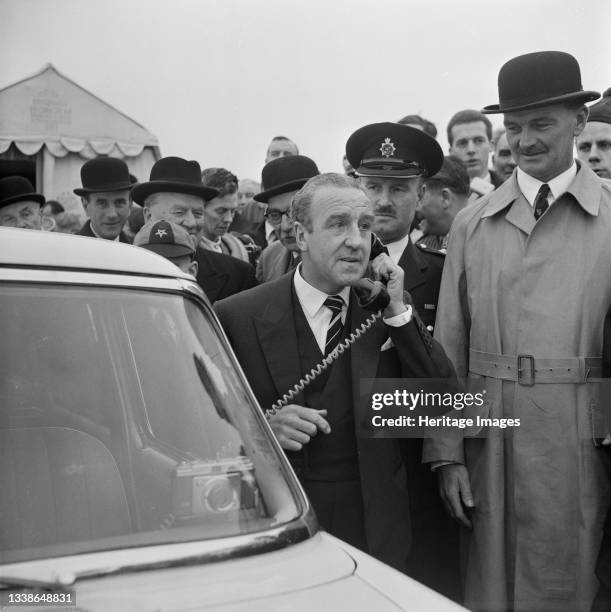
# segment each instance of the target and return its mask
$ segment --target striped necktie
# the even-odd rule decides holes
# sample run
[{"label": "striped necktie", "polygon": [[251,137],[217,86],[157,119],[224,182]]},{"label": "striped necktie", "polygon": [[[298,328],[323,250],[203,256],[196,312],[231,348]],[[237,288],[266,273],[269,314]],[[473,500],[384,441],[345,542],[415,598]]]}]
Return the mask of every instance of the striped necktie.
[{"label": "striped necktie", "polygon": [[549,206],[548,197],[550,193],[550,188],[548,184],[542,184],[538,192],[534,202],[534,216],[537,221],[545,212]]},{"label": "striped necktie", "polygon": [[343,327],[341,316],[344,303],[343,298],[335,294],[334,296],[330,296],[325,300],[324,305],[331,310],[332,314],[327,333],[325,347],[325,356],[329,355],[337,346],[340,338]]}]

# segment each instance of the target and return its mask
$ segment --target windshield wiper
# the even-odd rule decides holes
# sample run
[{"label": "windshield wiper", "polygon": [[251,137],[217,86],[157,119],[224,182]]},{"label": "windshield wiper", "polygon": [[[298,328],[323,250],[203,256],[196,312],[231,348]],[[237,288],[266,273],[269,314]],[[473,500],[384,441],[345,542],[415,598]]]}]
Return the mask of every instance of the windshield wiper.
[{"label": "windshield wiper", "polygon": [[66,572],[61,575],[57,575],[54,580],[43,580],[26,576],[8,576],[0,575],[0,590],[6,590],[14,587],[18,587],[40,589],[51,591],[64,588],[73,584],[76,580],[76,575],[70,572]]}]

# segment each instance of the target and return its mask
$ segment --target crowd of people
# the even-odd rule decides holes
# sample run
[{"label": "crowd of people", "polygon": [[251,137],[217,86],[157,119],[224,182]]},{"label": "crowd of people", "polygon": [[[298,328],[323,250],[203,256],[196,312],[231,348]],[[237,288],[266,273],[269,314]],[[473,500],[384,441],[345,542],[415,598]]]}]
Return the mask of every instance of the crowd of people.
[{"label": "crowd of people", "polygon": [[[122,160],[103,156],[83,163],[78,194],[87,220],[76,234],[130,243],[165,256],[197,281],[212,303],[254,392],[309,497],[323,528],[473,610],[562,611],[611,609],[611,511],[611,467],[609,425],[595,380],[611,374],[611,129],[611,88],[603,94],[583,89],[579,67],[572,55],[549,51],[516,56],[501,67],[498,78],[499,101],[480,110],[457,111],[446,126],[450,153],[444,157],[434,124],[418,115],[359,127],[346,142],[344,174],[324,172],[287,137],[275,136],[268,147],[260,182],[173,156],[156,161],[147,181],[138,182]],[[455,388],[477,378],[487,393],[487,402],[471,409],[471,416],[520,419],[520,428],[470,431],[440,427],[423,438],[366,438],[355,434],[361,381],[377,378],[445,380]],[[58,202],[45,201],[26,178],[0,178],[0,226],[61,231],[73,222]],[[370,330],[341,357],[337,347],[371,314],[351,289],[366,274],[383,281],[387,295]],[[278,398],[317,363],[332,355],[331,366],[282,408],[272,408]],[[503,114],[503,128],[493,130],[489,114]]]}]

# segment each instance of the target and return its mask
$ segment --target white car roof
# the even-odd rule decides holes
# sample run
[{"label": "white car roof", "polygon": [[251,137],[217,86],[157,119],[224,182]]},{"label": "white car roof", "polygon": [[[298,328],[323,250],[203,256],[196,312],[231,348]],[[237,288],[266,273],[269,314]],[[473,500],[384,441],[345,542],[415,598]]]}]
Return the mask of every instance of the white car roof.
[{"label": "white car roof", "polygon": [[183,272],[165,258],[143,248],[113,241],[76,235],[25,229],[0,227],[0,266],[16,266],[23,267],[80,270],[168,277],[194,280],[191,276]]}]

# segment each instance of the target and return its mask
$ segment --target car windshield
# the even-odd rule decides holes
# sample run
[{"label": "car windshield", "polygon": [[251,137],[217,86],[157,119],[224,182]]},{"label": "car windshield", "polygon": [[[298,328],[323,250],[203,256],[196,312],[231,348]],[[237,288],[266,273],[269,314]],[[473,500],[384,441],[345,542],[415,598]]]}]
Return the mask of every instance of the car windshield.
[{"label": "car windshield", "polygon": [[0,548],[2,563],[124,547],[243,535],[275,527],[297,518],[302,510],[277,451],[263,429],[255,407],[207,313],[197,302],[178,294],[119,288],[8,284],[0,287]]}]

